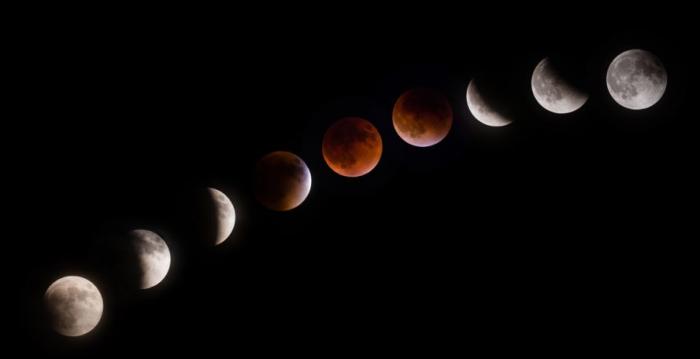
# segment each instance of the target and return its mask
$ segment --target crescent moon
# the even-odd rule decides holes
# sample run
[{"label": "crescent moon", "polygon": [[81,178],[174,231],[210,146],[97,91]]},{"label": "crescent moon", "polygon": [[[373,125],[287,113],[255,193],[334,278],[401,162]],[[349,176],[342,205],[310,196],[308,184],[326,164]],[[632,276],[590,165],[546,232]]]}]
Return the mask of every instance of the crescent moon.
[{"label": "crescent moon", "polygon": [[482,95],[474,79],[472,79],[468,86],[466,97],[468,107],[472,115],[480,122],[488,126],[495,127],[502,127],[510,124],[513,121],[507,117],[493,107]]},{"label": "crescent moon", "polygon": [[532,74],[531,83],[532,91],[535,98],[542,107],[551,112],[559,114],[564,114],[574,112],[583,106],[588,99],[588,94],[581,91],[566,81],[549,58],[545,58],[537,65]]},{"label": "crescent moon", "polygon": [[97,325],[102,317],[103,309],[103,299],[97,287],[91,282],[83,277],[75,276],[67,276],[59,279],[52,283],[45,292],[44,300],[49,313],[53,329],[61,335],[73,337],[81,336],[93,330]]},{"label": "crescent moon", "polygon": [[236,218],[235,208],[229,198],[222,192],[213,188],[207,188],[213,202],[217,217],[217,224],[216,222],[217,230],[216,245],[219,245],[228,239],[234,229]]},{"label": "crescent moon", "polygon": [[129,233],[132,247],[136,253],[138,261],[138,267],[140,271],[140,288],[145,289],[152,288],[161,282],[167,274],[170,268],[171,258],[169,249],[165,241],[157,234],[148,230],[138,229]]}]

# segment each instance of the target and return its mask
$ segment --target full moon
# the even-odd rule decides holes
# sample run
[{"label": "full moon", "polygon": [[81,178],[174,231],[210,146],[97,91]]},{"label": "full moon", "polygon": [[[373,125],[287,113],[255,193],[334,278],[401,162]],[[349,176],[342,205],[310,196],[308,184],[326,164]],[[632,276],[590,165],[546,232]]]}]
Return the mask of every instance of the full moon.
[{"label": "full moon", "polygon": [[664,93],[667,85],[667,73],[661,61],[653,54],[647,51],[638,49],[633,49],[624,52],[617,56],[609,66],[606,79],[608,89],[613,99],[623,107],[634,110],[639,110],[649,108],[660,100]]},{"label": "full moon", "polygon": [[140,289],[147,289],[153,287],[162,281],[169,271],[171,260],[170,251],[165,241],[157,234],[148,230],[138,229],[129,232],[130,243],[136,254],[138,265],[140,284]]},{"label": "full moon", "polygon": [[573,112],[583,106],[588,99],[588,95],[584,92],[571,85],[563,76],[549,58],[545,58],[538,64],[533,72],[531,82],[532,91],[535,98],[542,107],[551,112],[559,114],[564,114]]},{"label": "full moon", "polygon": [[502,127],[510,124],[513,121],[507,117],[500,111],[494,108],[482,95],[474,79],[469,82],[466,97],[468,107],[472,115],[480,122],[488,126],[495,127]]},{"label": "full moon", "polygon": [[334,172],[347,177],[358,177],[366,174],[376,167],[379,162],[382,152],[382,139],[377,129],[367,120],[356,117],[348,117],[337,121],[327,130],[323,138],[322,147],[322,154],[326,163]]},{"label": "full moon", "polygon": [[259,202],[269,209],[277,211],[285,211],[293,209],[297,207],[305,200],[309,193],[311,188],[311,174],[307,166],[304,161],[293,153],[282,151],[277,151],[269,154],[260,159],[256,168],[256,195]]},{"label": "full moon", "polygon": [[417,88],[403,93],[394,105],[392,117],[394,127],[399,136],[406,142],[416,147],[426,147],[434,145],[442,141],[450,131],[453,120],[452,108],[448,100],[438,91],[425,88]]},{"label": "full moon", "polygon": [[57,280],[50,285],[45,293],[44,298],[50,317],[53,329],[61,335],[74,337],[83,335],[94,329],[100,321],[103,311],[103,299],[97,287],[87,279],[77,276],[67,276]]},{"label": "full moon", "polygon": [[231,234],[235,225],[236,217],[234,206],[227,196],[222,192],[213,188],[208,188],[208,191],[212,199],[217,218],[216,225],[217,228],[216,233],[216,245],[223,243]]}]

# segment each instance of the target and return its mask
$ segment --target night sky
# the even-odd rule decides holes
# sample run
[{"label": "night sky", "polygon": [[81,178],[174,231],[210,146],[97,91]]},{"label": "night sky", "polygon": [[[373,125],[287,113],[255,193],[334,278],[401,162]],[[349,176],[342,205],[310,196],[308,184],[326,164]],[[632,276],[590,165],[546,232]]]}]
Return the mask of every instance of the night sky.
[{"label": "night sky", "polygon": [[[240,12],[160,13],[116,19],[98,17],[37,27],[27,22],[16,31],[13,74],[19,79],[6,99],[14,108],[5,127],[7,194],[6,276],[13,278],[4,296],[9,302],[5,330],[19,334],[8,339],[29,354],[71,356],[155,354],[169,355],[191,350],[234,356],[256,354],[424,353],[551,350],[555,343],[575,352],[607,343],[644,348],[688,337],[674,322],[688,315],[682,308],[697,280],[687,279],[696,260],[693,253],[698,113],[692,113],[695,61],[688,55],[695,42],[686,17],[648,9],[594,14],[576,13],[576,18],[514,13],[499,15],[494,9],[463,13],[456,7],[440,9],[412,9],[409,14],[379,14],[376,9],[311,10],[303,17]],[[169,244],[173,263],[165,281],[144,292],[118,285],[116,268],[104,258],[108,240],[138,227],[157,231]],[[98,328],[82,338],[65,338],[53,332],[43,311],[44,290],[63,275],[84,275],[99,287],[106,307]],[[648,110],[632,111],[615,104],[604,83],[608,65],[622,50],[644,48],[660,58],[670,77],[664,97]],[[380,131],[384,147],[378,167],[361,178],[344,178],[331,171],[321,156],[321,140],[330,124],[347,115],[366,118]],[[439,89],[451,102],[455,118],[449,135],[434,147],[416,148],[399,139],[391,123],[392,106],[401,93],[416,86]],[[295,210],[274,213],[260,205],[254,197],[254,169],[259,158],[277,149],[293,152],[305,160],[314,179],[308,198]],[[529,84],[533,69],[546,55],[566,60],[591,97],[581,109],[565,116],[547,112],[535,101]],[[469,113],[465,99],[467,85],[473,76],[487,76],[502,94],[517,121],[503,129],[484,126]],[[231,197],[238,218],[232,235],[222,246],[207,246],[202,239],[206,220],[197,206],[205,187],[216,187]],[[672,23],[662,26],[655,16]]]}]

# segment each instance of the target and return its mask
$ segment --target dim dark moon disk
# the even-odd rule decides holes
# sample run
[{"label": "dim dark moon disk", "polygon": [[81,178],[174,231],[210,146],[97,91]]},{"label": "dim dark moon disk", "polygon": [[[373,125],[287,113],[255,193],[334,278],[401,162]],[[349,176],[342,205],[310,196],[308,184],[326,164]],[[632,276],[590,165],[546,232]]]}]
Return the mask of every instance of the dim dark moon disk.
[{"label": "dim dark moon disk", "polygon": [[382,150],[382,139],[377,129],[367,120],[356,117],[348,117],[337,121],[327,130],[323,138],[322,147],[322,154],[326,163],[334,172],[347,177],[357,177],[365,175],[374,169],[380,161]]},{"label": "dim dark moon disk", "polygon": [[571,85],[563,76],[549,58],[545,58],[537,65],[532,74],[531,83],[532,91],[535,98],[542,107],[551,112],[559,114],[564,114],[574,112],[583,106],[588,98],[588,94]]},{"label": "dim dark moon disk", "polygon": [[452,108],[448,100],[438,91],[425,88],[418,88],[404,92],[395,103],[392,116],[393,124],[397,133],[405,142],[418,147],[427,147],[437,144],[445,138],[451,129],[453,118]]},{"label": "dim dark moon disk", "polygon": [[307,166],[304,161],[293,153],[282,151],[277,151],[269,154],[260,159],[256,168],[256,195],[259,202],[269,209],[277,211],[287,211],[296,208],[305,200],[309,193],[311,188],[311,174]]},{"label": "dim dark moon disk", "polygon": [[638,49],[633,49],[624,52],[617,56],[609,66],[606,79],[609,92],[614,100],[622,106],[629,109],[638,110],[649,108],[659,101],[664,94],[667,84],[667,73],[661,61],[653,54],[647,51]]},{"label": "dim dark moon disk", "polygon": [[75,276],[67,276],[59,279],[52,283],[45,292],[44,299],[50,318],[53,329],[61,335],[74,337],[83,335],[91,331],[96,327],[100,320],[103,312],[103,299],[97,287],[91,282],[83,277]]}]

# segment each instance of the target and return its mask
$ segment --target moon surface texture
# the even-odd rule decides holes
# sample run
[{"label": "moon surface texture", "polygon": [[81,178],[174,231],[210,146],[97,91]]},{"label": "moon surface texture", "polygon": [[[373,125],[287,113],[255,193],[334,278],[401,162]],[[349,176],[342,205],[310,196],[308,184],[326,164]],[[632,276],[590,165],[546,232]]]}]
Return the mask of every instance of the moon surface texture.
[{"label": "moon surface texture", "polygon": [[312,180],[310,171],[304,161],[299,157],[292,153],[283,151],[277,151],[269,154],[260,159],[256,168],[256,195],[259,202],[269,209],[277,211],[287,211],[298,207],[306,198],[310,192]]},{"label": "moon surface texture", "polygon": [[583,106],[588,99],[588,94],[571,85],[563,76],[549,58],[545,58],[538,64],[533,72],[531,82],[532,91],[535,98],[542,107],[551,112],[558,114],[564,114],[574,112]]},{"label": "moon surface texture", "polygon": [[322,144],[322,154],[326,163],[334,172],[347,177],[357,177],[365,175],[374,169],[380,161],[382,150],[382,140],[378,131],[373,124],[364,119],[356,117],[346,117],[335,122],[325,133]]},{"label": "moon surface texture", "polygon": [[639,110],[649,108],[661,99],[666,89],[667,83],[667,73],[661,61],[653,54],[647,51],[638,49],[633,49],[624,52],[617,56],[609,66],[606,79],[608,89],[613,99],[623,107],[634,110]]},{"label": "moon surface texture", "polygon": [[234,207],[229,198],[222,192],[213,188],[207,188],[213,202],[214,209],[216,212],[216,245],[223,243],[231,234],[234,228],[236,219],[236,215]]},{"label": "moon surface texture", "polygon": [[87,279],[77,276],[67,276],[59,279],[52,283],[45,292],[44,300],[47,307],[53,329],[61,335],[74,337],[83,335],[91,331],[96,327],[100,320],[103,312],[103,299],[97,287]]},{"label": "moon surface texture", "polygon": [[438,91],[425,88],[418,88],[404,92],[395,103],[393,110],[392,118],[394,127],[399,136],[406,142],[416,147],[426,147],[434,145],[442,141],[450,131],[453,120],[453,112],[449,101]]},{"label": "moon surface texture", "polygon": [[511,124],[512,120],[504,115],[503,112],[493,106],[491,102],[483,96],[477,84],[476,80],[472,79],[468,85],[466,97],[468,107],[473,116],[480,122],[488,126],[495,127],[501,127]]},{"label": "moon surface texture", "polygon": [[140,284],[140,289],[146,289],[151,288],[160,283],[166,276],[170,268],[171,258],[169,249],[165,241],[157,234],[148,230],[139,229],[129,232],[130,243],[136,254],[138,264]]}]

